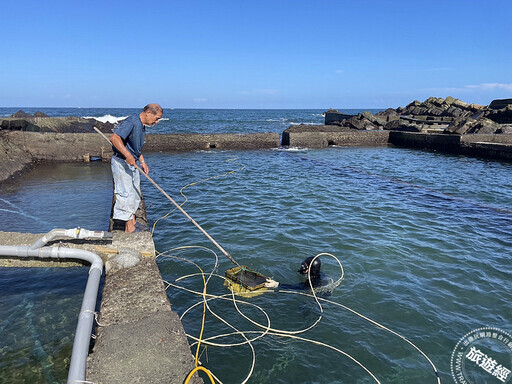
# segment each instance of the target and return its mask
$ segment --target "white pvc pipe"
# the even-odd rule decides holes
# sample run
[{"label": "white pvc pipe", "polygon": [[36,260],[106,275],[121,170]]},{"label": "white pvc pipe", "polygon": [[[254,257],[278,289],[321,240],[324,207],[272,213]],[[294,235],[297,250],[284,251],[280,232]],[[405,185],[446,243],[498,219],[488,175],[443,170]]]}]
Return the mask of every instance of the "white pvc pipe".
[{"label": "white pvc pipe", "polygon": [[100,280],[103,269],[103,261],[99,256],[91,252],[85,250],[59,247],[45,247],[36,249],[32,249],[28,246],[12,246],[0,245],[0,256],[32,257],[39,258],[64,259],[75,259],[87,261],[91,264],[89,271],[89,275],[84,295],[76,329],[67,383],[76,383],[85,381],[86,373],[86,363],[94,320],[95,310]]},{"label": "white pvc pipe", "polygon": [[99,238],[103,239],[112,238],[112,233],[103,231],[92,231],[84,229],[77,227],[79,228],[67,229],[53,229],[49,232],[44,235],[33,244],[29,249],[37,249],[42,247],[54,239],[58,237],[65,237],[78,239],[91,238]]}]

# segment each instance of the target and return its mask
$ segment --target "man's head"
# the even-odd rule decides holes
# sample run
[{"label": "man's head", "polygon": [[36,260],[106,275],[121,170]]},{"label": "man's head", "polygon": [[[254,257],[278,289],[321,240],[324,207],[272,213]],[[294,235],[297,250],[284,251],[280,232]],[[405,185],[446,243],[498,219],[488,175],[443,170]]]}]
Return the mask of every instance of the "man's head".
[{"label": "man's head", "polygon": [[320,258],[316,258],[313,263],[311,263],[314,258],[312,257],[307,257],[301,264],[301,266],[298,272],[304,275],[307,275],[310,269],[310,273],[311,277],[319,277],[320,275],[321,263]]},{"label": "man's head", "polygon": [[160,105],[153,103],[145,106],[140,114],[141,121],[144,125],[148,126],[152,126],[156,124],[162,118],[163,112],[163,111]]}]

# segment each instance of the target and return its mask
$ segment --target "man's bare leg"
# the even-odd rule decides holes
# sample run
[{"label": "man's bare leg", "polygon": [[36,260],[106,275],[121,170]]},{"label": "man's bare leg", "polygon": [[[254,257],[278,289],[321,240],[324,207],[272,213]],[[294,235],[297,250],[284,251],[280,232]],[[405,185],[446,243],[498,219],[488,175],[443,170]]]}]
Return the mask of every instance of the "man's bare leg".
[{"label": "man's bare leg", "polygon": [[125,227],[125,232],[127,233],[131,233],[135,231],[135,227],[136,219],[134,214],[131,219],[127,221],[126,220]]}]

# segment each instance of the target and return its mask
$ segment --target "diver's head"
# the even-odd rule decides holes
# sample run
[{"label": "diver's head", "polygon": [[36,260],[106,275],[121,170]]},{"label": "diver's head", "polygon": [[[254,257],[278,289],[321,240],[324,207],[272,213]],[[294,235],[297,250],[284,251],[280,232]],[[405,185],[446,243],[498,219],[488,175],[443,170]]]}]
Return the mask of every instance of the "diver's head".
[{"label": "diver's head", "polygon": [[320,275],[321,263],[320,258],[316,258],[312,264],[311,261],[315,258],[313,257],[307,257],[301,264],[301,266],[298,272],[304,275],[307,275],[310,269],[310,276],[314,277],[318,277]]}]

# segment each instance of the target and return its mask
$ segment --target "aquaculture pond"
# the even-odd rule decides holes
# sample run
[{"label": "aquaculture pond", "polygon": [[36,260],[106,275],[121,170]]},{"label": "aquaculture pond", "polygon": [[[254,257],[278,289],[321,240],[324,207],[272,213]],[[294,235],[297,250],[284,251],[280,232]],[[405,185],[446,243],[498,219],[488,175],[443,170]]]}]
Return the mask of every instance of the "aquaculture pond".
[{"label": "aquaculture pond", "polygon": [[[377,148],[333,148],[322,150],[295,149],[242,152],[220,151],[173,154],[153,154],[146,157],[155,180],[180,203],[186,200],[179,193],[181,187],[188,200],[183,207],[194,218],[240,263],[285,284],[300,284],[301,278],[297,272],[302,259],[322,253],[333,254],[343,264],[344,278],[337,287],[330,286],[319,293],[321,306],[305,291],[273,291],[251,297],[238,297],[237,310],[221,277],[211,276],[206,292],[217,297],[208,301],[209,308],[229,326],[207,310],[203,338],[214,344],[200,349],[200,360],[224,383],[373,383],[436,383],[435,366],[443,383],[453,382],[450,370],[451,355],[458,341],[467,333],[482,326],[511,332],[512,272],[512,164],[408,149],[381,147]],[[180,213],[175,211],[156,223],[154,236],[157,248],[163,255],[158,259],[162,277],[171,283],[167,291],[173,307],[182,316],[186,332],[197,339],[200,333],[203,308],[200,295],[179,288],[202,292],[203,282],[196,264],[208,275],[212,271],[221,276],[234,265]],[[150,220],[154,222],[172,210],[172,205],[149,183],[143,185]],[[322,255],[322,271],[335,281],[342,271],[334,257]],[[357,315],[349,308],[406,338],[425,354],[428,359],[404,339]],[[478,382],[499,382],[482,369],[476,373]]]},{"label": "aquaculture pond", "polygon": [[[238,262],[284,284],[299,286],[302,280],[297,271],[304,258],[326,252],[338,258],[344,269],[344,277],[339,285],[330,284],[318,293],[320,306],[307,290],[291,291],[278,290],[251,297],[238,297],[239,314],[221,277],[211,276],[206,293],[227,298],[209,300],[209,308],[243,335],[207,312],[203,338],[221,346],[201,346],[200,359],[223,383],[375,383],[437,383],[434,369],[425,356],[405,340],[409,340],[431,360],[444,384],[451,382],[450,359],[457,342],[467,333],[480,327],[492,327],[511,333],[512,164],[458,156],[389,147],[374,148],[331,148],[323,150],[290,149],[240,152],[228,151],[146,154],[152,178],[180,203],[186,200],[180,193],[181,188],[189,200],[183,206]],[[0,382],[65,382],[77,316],[87,276],[86,268],[0,269],[0,351]],[[112,196],[112,182],[108,163],[42,165],[14,182],[3,183],[0,192],[0,230],[41,233],[56,227],[80,227],[103,230],[107,228]],[[142,183],[150,222],[155,224],[154,240],[161,256],[157,259],[163,278],[173,284],[167,290],[173,309],[183,316],[185,331],[195,338],[200,334],[202,314],[201,296],[177,287],[202,292],[201,276],[179,278],[200,272],[195,263],[208,275],[213,269],[221,276],[234,265],[205,238],[181,213],[175,211],[158,221],[174,207],[147,180]],[[342,271],[333,256],[321,255],[322,271],[335,282]],[[477,382],[500,382],[481,369]],[[354,313],[359,313],[402,336],[389,332]]]},{"label": "aquaculture pond", "polygon": [[[76,324],[88,275],[88,267],[67,268],[0,268],[0,383],[66,383]],[[87,164],[82,163],[64,164],[41,164],[20,178],[13,181],[2,182],[0,190],[0,231],[9,232],[38,233],[43,234],[54,228],[71,228],[80,227],[93,230],[108,230],[109,217],[112,200],[112,183],[109,163],[94,162]]]}]

